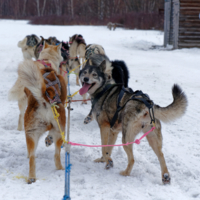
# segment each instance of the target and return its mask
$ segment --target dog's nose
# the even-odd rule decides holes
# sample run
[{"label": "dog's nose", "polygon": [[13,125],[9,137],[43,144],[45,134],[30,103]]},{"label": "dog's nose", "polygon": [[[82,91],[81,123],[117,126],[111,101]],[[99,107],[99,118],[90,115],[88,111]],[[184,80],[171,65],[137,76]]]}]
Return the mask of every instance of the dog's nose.
[{"label": "dog's nose", "polygon": [[89,80],[89,78],[85,77],[84,80],[84,82],[88,82]]}]

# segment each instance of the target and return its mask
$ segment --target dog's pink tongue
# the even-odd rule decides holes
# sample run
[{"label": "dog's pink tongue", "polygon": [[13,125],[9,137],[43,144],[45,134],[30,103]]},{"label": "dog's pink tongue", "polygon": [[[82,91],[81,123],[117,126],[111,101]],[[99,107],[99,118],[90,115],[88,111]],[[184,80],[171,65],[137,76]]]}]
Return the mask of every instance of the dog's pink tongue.
[{"label": "dog's pink tongue", "polygon": [[79,90],[79,94],[82,95],[86,93],[87,93],[87,92],[89,89],[91,85],[91,84],[84,83],[83,87]]}]

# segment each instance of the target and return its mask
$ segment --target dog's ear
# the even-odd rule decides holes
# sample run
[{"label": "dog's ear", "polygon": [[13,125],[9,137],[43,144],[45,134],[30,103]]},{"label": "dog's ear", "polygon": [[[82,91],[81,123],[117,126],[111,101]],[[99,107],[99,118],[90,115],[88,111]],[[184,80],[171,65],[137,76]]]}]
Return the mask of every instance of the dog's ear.
[{"label": "dog's ear", "polygon": [[60,44],[56,46],[57,48],[58,53],[60,49],[61,51],[62,46],[62,43],[60,43]]},{"label": "dog's ear", "polygon": [[86,67],[87,65],[92,66],[93,65],[92,60],[88,59],[86,63]]},{"label": "dog's ear", "polygon": [[85,51],[86,50],[93,44],[89,44],[85,47]]},{"label": "dog's ear", "polygon": [[47,42],[45,41],[44,40],[43,49],[45,49],[49,47],[49,46]]},{"label": "dog's ear", "polygon": [[100,70],[103,72],[105,72],[106,68],[106,60],[102,61],[102,62],[99,66]]}]

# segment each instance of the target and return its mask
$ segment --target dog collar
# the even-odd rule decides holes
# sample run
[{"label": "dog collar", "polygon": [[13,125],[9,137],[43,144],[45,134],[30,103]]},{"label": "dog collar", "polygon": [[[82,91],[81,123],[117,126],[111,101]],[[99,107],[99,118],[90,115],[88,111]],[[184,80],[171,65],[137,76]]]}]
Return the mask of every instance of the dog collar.
[{"label": "dog collar", "polygon": [[51,64],[47,62],[46,62],[43,60],[36,60],[45,66],[46,68],[50,67],[51,69]]}]

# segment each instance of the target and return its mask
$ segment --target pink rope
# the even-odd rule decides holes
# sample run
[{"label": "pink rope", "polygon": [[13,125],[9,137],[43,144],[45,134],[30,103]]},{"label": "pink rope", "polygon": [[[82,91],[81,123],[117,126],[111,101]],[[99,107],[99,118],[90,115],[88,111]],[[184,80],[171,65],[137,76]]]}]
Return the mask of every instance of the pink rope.
[{"label": "pink rope", "polygon": [[67,142],[73,146],[78,146],[93,147],[107,147],[122,146],[126,146],[134,143],[139,144],[140,144],[140,141],[151,132],[156,128],[154,127],[152,127],[151,130],[150,130],[144,134],[141,138],[137,139],[133,142],[128,143],[124,144],[112,145],[88,145],[80,144],[71,142]]},{"label": "pink rope", "polygon": [[64,70],[61,68],[60,67],[60,71],[63,71],[64,73],[63,77],[65,77],[65,76],[68,72]]}]

